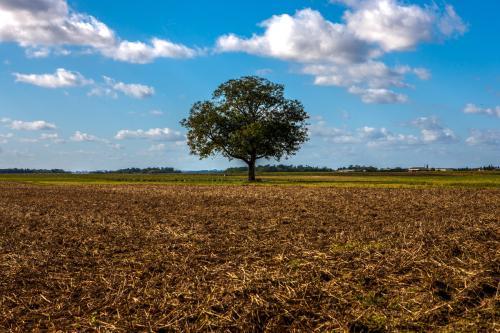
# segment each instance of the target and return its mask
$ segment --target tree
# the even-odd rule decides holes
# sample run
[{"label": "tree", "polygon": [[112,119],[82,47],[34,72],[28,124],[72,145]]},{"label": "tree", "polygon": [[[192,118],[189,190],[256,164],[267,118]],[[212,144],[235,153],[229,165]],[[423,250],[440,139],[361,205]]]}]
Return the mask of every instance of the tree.
[{"label": "tree", "polygon": [[309,118],[302,105],[298,100],[292,100],[284,98],[284,86],[270,82],[269,80],[253,76],[249,76],[227,81],[222,84],[214,91],[211,100],[196,102],[192,107],[188,118],[181,121],[181,125],[188,129],[187,140],[192,154],[200,155],[200,159],[216,154],[220,154],[229,159],[238,159],[244,161],[248,166],[248,181],[254,181],[256,160],[263,158],[280,160],[294,154],[308,138],[307,133],[306,120]]}]

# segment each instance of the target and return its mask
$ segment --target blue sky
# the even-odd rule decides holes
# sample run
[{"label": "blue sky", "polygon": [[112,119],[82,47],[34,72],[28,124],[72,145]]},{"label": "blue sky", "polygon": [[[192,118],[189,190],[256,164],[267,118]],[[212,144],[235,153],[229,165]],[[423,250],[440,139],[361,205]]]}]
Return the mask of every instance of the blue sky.
[{"label": "blue sky", "polygon": [[223,2],[191,1],[161,1],[1,0],[0,5],[0,167],[64,168],[70,170],[112,169],[136,166],[170,166],[186,170],[221,168],[239,164],[219,158],[201,160],[189,154],[179,120],[186,117],[193,102],[208,98],[217,85],[229,79],[247,75],[259,75],[286,85],[287,97],[301,100],[310,116],[310,141],[286,163],[336,167],[352,164],[368,164],[380,167],[426,165],[445,167],[477,166],[500,163],[500,24],[496,16],[500,9],[499,1],[446,1],[344,0]]}]

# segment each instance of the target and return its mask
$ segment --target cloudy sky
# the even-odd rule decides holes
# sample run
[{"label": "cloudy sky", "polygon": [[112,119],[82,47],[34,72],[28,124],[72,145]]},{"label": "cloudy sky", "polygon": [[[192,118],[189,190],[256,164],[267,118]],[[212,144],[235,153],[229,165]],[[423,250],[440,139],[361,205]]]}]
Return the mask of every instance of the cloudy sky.
[{"label": "cloudy sky", "polygon": [[187,170],[225,168],[230,164],[222,158],[202,160],[190,155],[185,142],[185,131],[179,124],[194,102],[208,98],[217,85],[229,79],[247,75],[258,75],[286,85],[287,97],[301,100],[310,116],[310,140],[299,153],[284,163],[337,167],[350,164],[368,164],[380,167],[426,165],[446,167],[475,166],[500,163],[500,2],[496,0],[470,1],[334,0],[193,1],[117,0],[101,1],[65,0],[0,0],[0,167],[64,168],[70,170],[111,169],[128,167],[169,166]]}]

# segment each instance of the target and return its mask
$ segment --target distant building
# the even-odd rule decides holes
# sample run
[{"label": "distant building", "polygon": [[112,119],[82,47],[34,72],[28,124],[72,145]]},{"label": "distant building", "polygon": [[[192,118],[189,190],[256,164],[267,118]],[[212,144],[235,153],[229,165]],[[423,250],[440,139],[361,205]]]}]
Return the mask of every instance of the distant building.
[{"label": "distant building", "polygon": [[429,170],[428,167],[410,167],[412,168],[408,168],[408,172],[412,172],[427,171]]}]

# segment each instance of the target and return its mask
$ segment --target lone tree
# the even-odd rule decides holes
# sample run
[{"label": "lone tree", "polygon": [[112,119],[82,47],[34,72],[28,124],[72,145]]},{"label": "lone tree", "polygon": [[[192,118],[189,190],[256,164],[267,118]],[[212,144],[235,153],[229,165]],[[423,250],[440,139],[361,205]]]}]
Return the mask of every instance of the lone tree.
[{"label": "lone tree", "polygon": [[211,100],[196,102],[191,108],[189,118],[181,120],[181,125],[188,129],[187,138],[191,153],[199,155],[201,159],[219,153],[229,159],[238,159],[244,161],[248,166],[248,181],[254,181],[256,160],[263,158],[279,160],[295,153],[308,138],[307,134],[306,121],[309,117],[298,100],[292,100],[284,98],[284,86],[270,82],[269,80],[253,76],[249,76],[238,79],[230,80],[222,84],[214,91]]}]

